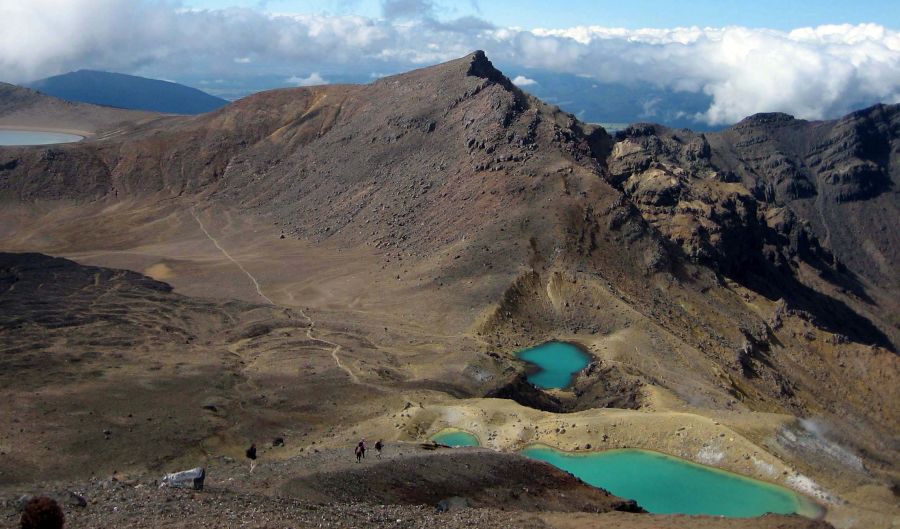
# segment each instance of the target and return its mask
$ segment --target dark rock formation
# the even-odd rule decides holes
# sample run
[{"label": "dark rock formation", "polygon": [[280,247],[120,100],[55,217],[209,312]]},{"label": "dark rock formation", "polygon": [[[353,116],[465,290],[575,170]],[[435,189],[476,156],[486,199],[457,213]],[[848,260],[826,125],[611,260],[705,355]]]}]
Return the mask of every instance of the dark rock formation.
[{"label": "dark rock formation", "polygon": [[[831,122],[805,122],[781,113],[755,115],[720,133],[701,134],[646,124],[633,125],[616,136],[618,141],[608,160],[610,181],[622,189],[640,209],[643,217],[682,249],[687,256],[774,299],[787,296],[794,308],[815,314],[820,324],[861,341],[897,349],[899,334],[890,318],[879,317],[880,311],[895,312],[898,287],[895,276],[900,244],[896,230],[888,229],[884,221],[898,218],[897,182],[900,176],[896,158],[900,152],[900,106],[879,105]],[[821,281],[810,282],[803,267],[813,270]]]}]

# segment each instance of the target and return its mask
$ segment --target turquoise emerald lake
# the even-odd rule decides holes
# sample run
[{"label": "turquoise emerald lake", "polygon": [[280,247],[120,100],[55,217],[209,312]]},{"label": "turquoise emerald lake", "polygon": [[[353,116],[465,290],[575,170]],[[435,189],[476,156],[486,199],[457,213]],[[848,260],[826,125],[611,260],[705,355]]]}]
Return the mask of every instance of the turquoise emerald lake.
[{"label": "turquoise emerald lake", "polygon": [[570,453],[535,444],[522,451],[522,455],[549,463],[578,477],[587,483],[607,490],[620,497],[636,500],[639,505],[651,513],[664,514],[678,514],[714,515],[730,517],[756,517],[767,513],[790,514],[794,513],[816,518],[823,514],[823,508],[811,500],[786,488],[698,464],[656,452],[633,449],[613,450],[583,454]]},{"label": "turquoise emerald lake", "polygon": [[82,140],[82,136],[71,134],[42,131],[27,131],[0,129],[0,146],[16,146],[43,145],[76,142]]},{"label": "turquoise emerald lake", "polygon": [[438,443],[453,447],[462,446],[480,446],[478,439],[472,434],[465,431],[452,428],[447,428],[434,435],[431,439]]},{"label": "turquoise emerald lake", "polygon": [[519,359],[534,365],[537,369],[527,375],[527,380],[536,386],[546,389],[557,389],[564,388],[570,385],[574,375],[588,365],[591,357],[574,345],[563,342],[549,342],[517,353]]}]

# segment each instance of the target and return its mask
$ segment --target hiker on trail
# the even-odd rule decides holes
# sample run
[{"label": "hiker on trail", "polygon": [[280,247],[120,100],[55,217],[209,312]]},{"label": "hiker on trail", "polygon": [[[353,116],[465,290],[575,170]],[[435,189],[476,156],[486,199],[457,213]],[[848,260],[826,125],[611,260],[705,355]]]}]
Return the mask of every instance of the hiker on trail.
[{"label": "hiker on trail", "polygon": [[250,472],[252,473],[255,467],[256,463],[257,455],[257,450],[254,442],[246,451],[246,456],[250,461]]},{"label": "hiker on trail", "polygon": [[364,450],[362,446],[362,443],[358,443],[355,448],[355,452],[357,463],[360,463],[364,453]]},{"label": "hiker on trail", "polygon": [[382,450],[384,446],[383,442],[380,438],[375,444],[374,446],[377,453],[376,456],[377,459],[381,459],[382,455]]},{"label": "hiker on trail", "polygon": [[365,438],[362,438],[358,445],[360,449],[361,457],[363,459],[365,458],[365,454],[368,448],[367,445]]}]

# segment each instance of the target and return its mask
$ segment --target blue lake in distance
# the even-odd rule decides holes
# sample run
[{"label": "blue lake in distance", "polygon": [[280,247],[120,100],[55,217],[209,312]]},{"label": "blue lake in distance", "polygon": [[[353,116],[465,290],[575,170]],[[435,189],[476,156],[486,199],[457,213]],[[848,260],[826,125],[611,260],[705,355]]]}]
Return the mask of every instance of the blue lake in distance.
[{"label": "blue lake in distance", "polygon": [[813,518],[822,517],[824,509],[812,500],[787,488],[656,452],[636,449],[624,449],[585,453],[571,453],[540,445],[532,445],[521,451],[523,456],[543,461],[571,473],[591,485],[602,488],[620,497],[636,500],[639,505],[651,513],[672,514],[709,515],[731,517],[756,517],[767,513],[790,514],[794,513]]}]

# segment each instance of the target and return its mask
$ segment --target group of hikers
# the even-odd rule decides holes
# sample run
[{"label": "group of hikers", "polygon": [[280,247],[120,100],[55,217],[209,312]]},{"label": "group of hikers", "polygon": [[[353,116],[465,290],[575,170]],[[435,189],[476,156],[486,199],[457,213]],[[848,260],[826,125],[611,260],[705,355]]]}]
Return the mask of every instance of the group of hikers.
[{"label": "group of hikers", "polygon": [[[357,463],[361,463],[361,460],[365,458],[365,454],[368,448],[368,446],[365,437],[358,442],[355,448],[355,452]],[[376,458],[381,460],[382,452],[384,445],[383,440],[379,439],[375,444],[374,447],[376,451]]]},{"label": "group of hikers", "polygon": [[[368,449],[368,444],[365,438],[362,438],[356,446],[355,449],[356,460],[359,464],[365,457],[366,452]],[[245,454],[250,463],[250,474],[254,471],[256,465],[257,453],[257,448],[255,443],[252,443],[250,447],[246,450]],[[383,449],[385,445],[382,439],[380,439],[374,444],[374,448],[376,451],[376,458],[381,459]]]}]

